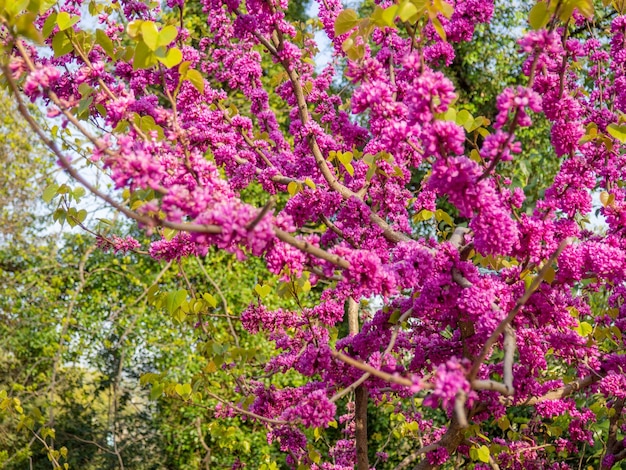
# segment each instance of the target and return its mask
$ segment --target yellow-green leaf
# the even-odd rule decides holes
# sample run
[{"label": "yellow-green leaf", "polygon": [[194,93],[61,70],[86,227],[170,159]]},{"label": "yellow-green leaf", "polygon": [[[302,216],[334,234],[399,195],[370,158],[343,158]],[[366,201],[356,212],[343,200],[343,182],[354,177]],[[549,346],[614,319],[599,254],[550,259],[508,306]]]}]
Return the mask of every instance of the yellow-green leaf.
[{"label": "yellow-green leaf", "polygon": [[43,193],[42,198],[46,203],[50,203],[54,197],[57,193],[58,188],[59,190],[59,185],[55,183],[49,184],[46,188]]},{"label": "yellow-green leaf", "polygon": [[430,19],[435,30],[440,37],[444,42],[447,41],[447,37],[444,29],[441,23],[437,17],[434,17]]},{"label": "yellow-green leaf", "polygon": [[161,30],[158,35],[157,47],[167,46],[177,38],[178,32],[176,27],[172,25],[168,25]]},{"label": "yellow-green leaf", "polygon": [[158,50],[156,56],[158,61],[168,68],[172,68],[180,63],[181,63],[183,57],[181,51],[175,47],[170,49],[163,55],[161,55]]},{"label": "yellow-green leaf", "polygon": [[349,31],[354,28],[358,24],[359,20],[358,15],[356,11],[352,9],[346,9],[339,14],[335,22],[334,29],[336,37]]},{"label": "yellow-green leaf", "polygon": [[613,123],[607,126],[607,132],[622,143],[626,143],[626,124],[622,125],[618,125]]},{"label": "yellow-green leaf", "polygon": [[104,51],[110,58],[115,59],[115,55],[114,46],[112,41],[103,30],[98,29],[96,32],[96,43],[101,46]]},{"label": "yellow-green leaf", "polygon": [[147,69],[157,64],[156,57],[144,41],[139,41],[136,46],[133,61],[133,67],[135,70],[140,69]]},{"label": "yellow-green leaf", "polygon": [[150,21],[144,21],[141,25],[141,30],[142,38],[145,43],[151,51],[155,51],[158,46],[159,33],[157,28],[154,22]]},{"label": "yellow-green leaf", "polygon": [[54,12],[49,15],[44,23],[42,30],[42,33],[45,38],[48,38],[56,25],[57,12]]},{"label": "yellow-green leaf", "polygon": [[401,21],[405,22],[409,20],[410,18],[418,13],[418,8],[409,1],[405,1],[400,5],[398,9],[397,14]]},{"label": "yellow-green leaf", "polygon": [[487,464],[490,460],[490,451],[488,447],[484,445],[482,445],[476,449],[477,451],[477,456],[479,460]]},{"label": "yellow-green leaf", "polygon": [[383,10],[381,16],[384,22],[387,26],[393,26],[395,18],[397,15],[398,9],[398,5],[391,5]]},{"label": "yellow-green leaf", "polygon": [[143,21],[141,20],[134,20],[129,23],[128,24],[126,30],[128,35],[133,39],[138,37],[141,30],[141,28]]},{"label": "yellow-green leaf", "polygon": [[583,321],[579,323],[578,327],[575,328],[579,335],[583,337],[589,336],[593,331],[593,329],[592,325],[587,322]]},{"label": "yellow-green leaf", "polygon": [[189,69],[186,74],[185,79],[190,81],[198,91],[200,94],[204,94],[204,79],[201,74],[197,70],[193,69]]},{"label": "yellow-green leaf", "polygon": [[203,298],[211,307],[215,308],[217,305],[217,301],[214,296],[208,293],[204,293],[206,294],[203,294]]},{"label": "yellow-green leaf", "polygon": [[288,184],[287,189],[288,193],[293,196],[294,195],[298,192],[299,188],[299,184],[293,181]]},{"label": "yellow-green leaf", "polygon": [[75,24],[81,19],[77,16],[72,16],[66,12],[61,12],[57,14],[56,22],[61,32],[69,28]]},{"label": "yellow-green leaf", "polygon": [[536,3],[530,11],[528,20],[531,27],[535,30],[540,29],[546,26],[551,18],[551,14],[549,10],[549,3],[541,1]]},{"label": "yellow-green leaf", "polygon": [[271,287],[268,285],[262,285],[256,284],[254,290],[261,299],[265,298],[271,291]]},{"label": "yellow-green leaf", "polygon": [[59,57],[69,53],[69,52],[73,51],[74,48],[70,40],[64,32],[60,31],[61,32],[56,33],[52,41],[52,46],[54,53],[55,57]]}]

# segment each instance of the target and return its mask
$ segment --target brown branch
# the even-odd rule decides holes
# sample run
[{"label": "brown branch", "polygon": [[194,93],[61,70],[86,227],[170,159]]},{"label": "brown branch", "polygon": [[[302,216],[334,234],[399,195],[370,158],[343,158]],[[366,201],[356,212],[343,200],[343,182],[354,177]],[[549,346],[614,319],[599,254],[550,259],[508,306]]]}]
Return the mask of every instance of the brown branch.
[{"label": "brown branch", "polygon": [[413,452],[402,460],[393,470],[401,470],[409,466],[413,462],[421,455],[435,450],[442,446],[438,443],[434,443],[427,446],[422,447],[419,449]]},{"label": "brown branch", "polygon": [[[411,387],[415,385],[411,380],[400,376],[384,372],[377,369],[370,365],[357,360],[337,351],[331,351],[331,355],[335,358],[358,369],[369,373],[388,382],[394,383],[400,385]],[[423,385],[419,388],[430,388],[429,384],[425,387]]]},{"label": "brown branch", "polygon": [[[262,159],[268,167],[275,167],[272,163],[261,149],[259,149],[245,132],[241,129],[239,133],[242,137],[248,146]],[[221,103],[217,102],[216,104],[218,108],[229,125],[232,125],[232,120],[228,114],[228,111]]]},{"label": "brown branch", "polygon": [[246,230],[251,231],[257,226],[268,213],[272,210],[276,203],[276,198],[272,195],[269,200],[261,210],[260,210],[258,215],[250,222],[246,226]]},{"label": "brown branch", "polygon": [[557,400],[568,396],[576,392],[584,389],[594,384],[603,378],[606,374],[602,372],[600,373],[596,373],[574,381],[556,389],[546,393],[540,397],[532,397],[521,404],[526,405],[534,405],[541,402],[549,400]]},{"label": "brown branch", "polygon": [[465,392],[459,391],[455,397],[454,410],[457,422],[460,428],[465,428],[468,426],[467,415],[465,410],[465,406],[467,399],[467,395]]},{"label": "brown branch", "polygon": [[[356,470],[369,470],[368,451],[367,422],[368,389],[360,384],[355,389],[355,440],[357,460]],[[350,335],[356,335],[359,331],[359,303],[350,297],[347,302],[347,309],[349,332]]]},{"label": "brown branch", "polygon": [[203,462],[206,470],[210,470],[210,464],[212,449],[206,444],[201,427],[201,421],[200,417],[197,417],[194,423],[195,423],[196,429],[200,442],[206,453],[205,457],[203,458]]},{"label": "brown branch", "polygon": [[[243,409],[234,405],[226,400],[220,397],[209,391],[205,391],[204,393],[214,399],[226,405],[236,411],[237,413],[245,415],[270,424],[281,425],[286,425],[291,424],[290,422],[283,420],[268,418],[249,411]],[[207,406],[196,403],[192,403],[193,405],[211,410],[211,408]]]},{"label": "brown branch", "polygon": [[329,253],[305,241],[297,239],[288,233],[275,227],[274,232],[278,239],[316,257],[327,261],[341,268],[347,269],[350,265],[347,261],[339,256]]},{"label": "brown branch", "polygon": [[[404,313],[398,320],[396,327],[392,333],[391,339],[389,344],[381,356],[383,359],[392,351],[397,339],[401,325],[405,321],[412,315],[413,310],[411,308]],[[369,378],[371,375],[369,372],[365,372],[360,378],[347,387],[338,392],[332,397],[330,401],[334,402],[338,400],[355,389]]]}]

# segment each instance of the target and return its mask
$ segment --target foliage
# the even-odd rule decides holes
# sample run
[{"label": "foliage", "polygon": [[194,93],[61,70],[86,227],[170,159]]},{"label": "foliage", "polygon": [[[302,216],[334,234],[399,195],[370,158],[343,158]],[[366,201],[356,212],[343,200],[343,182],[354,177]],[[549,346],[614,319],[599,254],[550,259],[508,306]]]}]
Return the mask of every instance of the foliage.
[{"label": "foliage", "polygon": [[[45,187],[51,181],[50,174],[52,167],[52,161],[31,133],[26,122],[19,115],[6,92],[2,91],[0,95],[0,115],[3,119],[0,123],[0,161],[3,165],[3,170],[0,174],[0,227],[0,243],[15,246],[23,241],[30,228],[34,227],[36,218],[32,205],[37,201],[41,186]],[[30,112],[37,113],[34,108]]]},{"label": "foliage", "polygon": [[[21,114],[77,185],[51,183],[42,195],[57,204],[53,219],[94,233],[98,249],[116,253],[114,260],[87,244],[64,245],[60,255],[75,265],[63,282],[37,274],[38,257],[2,253],[15,268],[2,307],[4,326],[20,332],[2,354],[11,380],[1,396],[3,427],[20,423],[10,435],[19,451],[2,457],[23,463],[38,445],[54,466],[131,466],[140,448],[153,457],[162,448],[166,457],[146,462],[179,468],[217,465],[324,469],[414,468],[610,468],[626,459],[623,426],[625,376],[623,327],[626,266],[624,166],[626,135],[626,18],[621,1],[594,6],[592,0],[553,0],[536,3],[523,17],[482,0],[399,0],[367,5],[358,12],[334,0],[319,1],[319,20],[301,22],[286,0],[201,1],[201,10],[180,0],[167,0],[167,7],[134,1],[90,2],[85,12],[77,1],[0,1],[3,46],[2,77]],[[137,223],[143,234],[122,235],[108,219],[90,228],[83,200],[85,189]],[[74,460],[65,443],[83,422],[99,422],[86,440],[100,445],[90,461]],[[334,48],[331,64],[317,72],[315,34],[320,27]],[[62,125],[43,128],[24,103],[37,102]],[[32,385],[22,365],[31,356],[41,358],[41,371]],[[89,172],[110,176],[114,191],[95,183]],[[32,315],[27,304],[31,278],[39,288]],[[42,342],[23,348],[19,335],[32,335]],[[591,211],[603,218],[600,230],[590,226]],[[108,410],[98,410],[97,400],[109,401]],[[38,414],[39,399],[50,415]],[[138,378],[144,392],[132,390]],[[144,397],[134,409],[131,397]]]}]

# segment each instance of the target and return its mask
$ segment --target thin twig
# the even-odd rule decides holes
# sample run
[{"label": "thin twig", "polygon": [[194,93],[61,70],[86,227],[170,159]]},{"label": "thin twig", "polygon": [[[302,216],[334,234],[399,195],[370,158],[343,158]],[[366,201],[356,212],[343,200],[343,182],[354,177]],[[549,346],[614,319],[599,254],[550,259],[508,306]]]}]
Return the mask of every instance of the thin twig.
[{"label": "thin twig", "polygon": [[213,287],[216,291],[222,303],[222,307],[224,311],[231,334],[233,337],[236,346],[239,347],[239,338],[232,322],[231,317],[228,313],[228,307],[227,302],[219,286],[213,278],[207,272],[201,259],[197,257],[197,262],[200,268],[207,280]]}]

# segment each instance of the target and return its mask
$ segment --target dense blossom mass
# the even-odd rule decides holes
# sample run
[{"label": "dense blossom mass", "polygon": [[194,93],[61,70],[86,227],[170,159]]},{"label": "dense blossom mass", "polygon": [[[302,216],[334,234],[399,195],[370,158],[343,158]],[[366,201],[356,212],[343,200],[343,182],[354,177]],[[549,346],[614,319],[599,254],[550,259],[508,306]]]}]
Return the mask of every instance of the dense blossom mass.
[{"label": "dense blossom mass", "polygon": [[[474,461],[471,468],[550,469],[578,468],[578,454],[592,448],[598,467],[609,468],[626,457],[624,441],[626,282],[626,16],[609,8],[598,15],[612,18],[608,38],[592,35],[594,11],[590,0],[539,1],[517,43],[524,60],[517,86],[491,85],[501,89],[491,117],[472,117],[446,72],[458,53],[457,43],[471,41],[476,29],[491,20],[495,5],[486,0],[380,1],[369,15],[345,9],[339,0],[319,1],[319,25],[332,42],[332,60],[321,69],[316,69],[314,34],[303,25],[286,20],[287,0],[201,0],[204,36],[198,37],[176,20],[190,2],[169,0],[162,11],[135,0],[121,0],[97,6],[92,21],[72,22],[88,9],[81,0],[65,0],[37,13],[16,12],[2,16],[4,45],[12,52],[2,68],[9,86],[87,139],[85,159],[109,175],[121,198],[106,196],[80,175],[75,161],[51,141],[47,141],[68,173],[138,222],[152,238],[146,253],[161,261],[208,255],[213,247],[245,257],[262,257],[274,284],[285,283],[296,301],[275,309],[263,304],[267,285],[258,285],[258,295],[244,312],[235,312],[247,332],[264,335],[277,346],[260,373],[238,379],[241,402],[217,405],[215,416],[226,420],[238,415],[267,427],[268,439],[283,451],[290,468],[334,469],[369,468],[364,405],[389,406],[415,436],[413,449],[397,450],[404,459],[399,467],[431,468]],[[509,175],[527,151],[518,134],[541,117],[547,120],[553,152],[542,157],[561,160],[559,170],[536,204]],[[99,239],[100,246],[118,252],[142,249],[137,239],[117,237]],[[249,188],[262,189],[267,205],[253,206],[243,196]],[[297,373],[301,386],[281,386],[270,378],[285,373]],[[389,449],[371,447],[379,468],[386,468]],[[337,428],[317,451],[320,429]],[[586,218],[595,210],[602,225],[594,228]],[[20,14],[32,20],[32,29],[17,21]],[[306,300],[317,291],[319,301]]]}]

